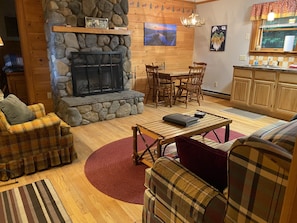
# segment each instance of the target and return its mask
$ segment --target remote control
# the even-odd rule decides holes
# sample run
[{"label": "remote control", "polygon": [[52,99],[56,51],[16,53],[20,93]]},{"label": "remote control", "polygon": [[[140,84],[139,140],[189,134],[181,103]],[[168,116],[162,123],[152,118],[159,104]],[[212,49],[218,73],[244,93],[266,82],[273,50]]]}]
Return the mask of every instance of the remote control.
[{"label": "remote control", "polygon": [[205,112],[197,111],[194,115],[195,117],[202,118],[204,117],[206,113]]}]

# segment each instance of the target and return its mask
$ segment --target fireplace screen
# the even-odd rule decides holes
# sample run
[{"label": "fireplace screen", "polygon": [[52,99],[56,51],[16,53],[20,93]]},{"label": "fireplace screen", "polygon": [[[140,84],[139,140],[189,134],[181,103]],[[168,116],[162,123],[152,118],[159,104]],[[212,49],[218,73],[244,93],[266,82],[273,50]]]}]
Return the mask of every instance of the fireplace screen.
[{"label": "fireplace screen", "polygon": [[123,80],[122,56],[121,52],[114,51],[110,52],[98,52],[94,53],[90,52],[72,52],[72,63],[71,67],[73,87],[73,92],[74,96],[82,96],[115,92],[124,90]]}]

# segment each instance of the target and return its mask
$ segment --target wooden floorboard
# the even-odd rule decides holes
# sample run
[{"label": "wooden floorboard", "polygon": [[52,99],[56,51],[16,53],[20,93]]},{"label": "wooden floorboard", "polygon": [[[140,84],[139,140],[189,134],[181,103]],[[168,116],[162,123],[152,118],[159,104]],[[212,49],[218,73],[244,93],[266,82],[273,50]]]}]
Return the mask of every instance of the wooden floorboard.
[{"label": "wooden floorboard", "polygon": [[[257,120],[253,120],[222,111],[231,105],[228,100],[204,96],[200,106],[194,101],[189,103],[187,110],[184,104],[175,104],[172,108],[161,106],[155,109],[155,104],[150,102],[145,106],[143,114],[137,115],[100,122],[83,126],[73,127],[71,130],[74,136],[74,142],[75,148],[78,154],[78,158],[72,164],[44,171],[34,174],[18,178],[19,184],[9,184],[13,181],[5,182],[0,182],[0,191],[6,190],[11,188],[33,182],[34,181],[46,178],[50,179],[68,213],[72,219],[73,223],[90,223],[94,222],[105,223],[116,223],[141,222],[142,205],[129,204],[112,198],[95,189],[88,181],[85,176],[84,171],[85,161],[91,153],[106,144],[119,139],[132,136],[132,131],[131,127],[138,123],[144,123],[155,120],[162,119],[163,116],[172,113],[183,113],[199,109],[229,118],[233,120],[230,126],[232,130],[248,135],[260,128],[277,121],[277,119],[265,116]],[[131,156],[133,151],[131,146]]]}]

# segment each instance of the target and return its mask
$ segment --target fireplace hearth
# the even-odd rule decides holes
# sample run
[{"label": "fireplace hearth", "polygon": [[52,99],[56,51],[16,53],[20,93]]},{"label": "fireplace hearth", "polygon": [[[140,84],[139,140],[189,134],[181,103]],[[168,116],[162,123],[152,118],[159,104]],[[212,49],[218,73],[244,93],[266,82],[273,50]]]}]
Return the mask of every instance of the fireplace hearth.
[{"label": "fireplace hearth", "polygon": [[109,52],[72,52],[72,59],[71,68],[73,88],[73,92],[74,96],[83,96],[101,94],[115,92],[119,92],[124,90],[123,77],[123,71],[122,56],[121,52],[113,51]]}]

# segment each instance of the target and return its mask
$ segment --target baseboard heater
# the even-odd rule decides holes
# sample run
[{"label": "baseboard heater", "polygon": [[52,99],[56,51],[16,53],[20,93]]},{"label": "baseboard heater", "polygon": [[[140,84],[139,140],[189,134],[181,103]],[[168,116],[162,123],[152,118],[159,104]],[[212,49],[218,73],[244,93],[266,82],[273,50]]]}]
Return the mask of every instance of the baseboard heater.
[{"label": "baseboard heater", "polygon": [[202,89],[204,95],[212,96],[215,97],[219,98],[226,99],[230,100],[231,95],[230,94],[226,94],[224,93],[218,92],[207,90]]}]

